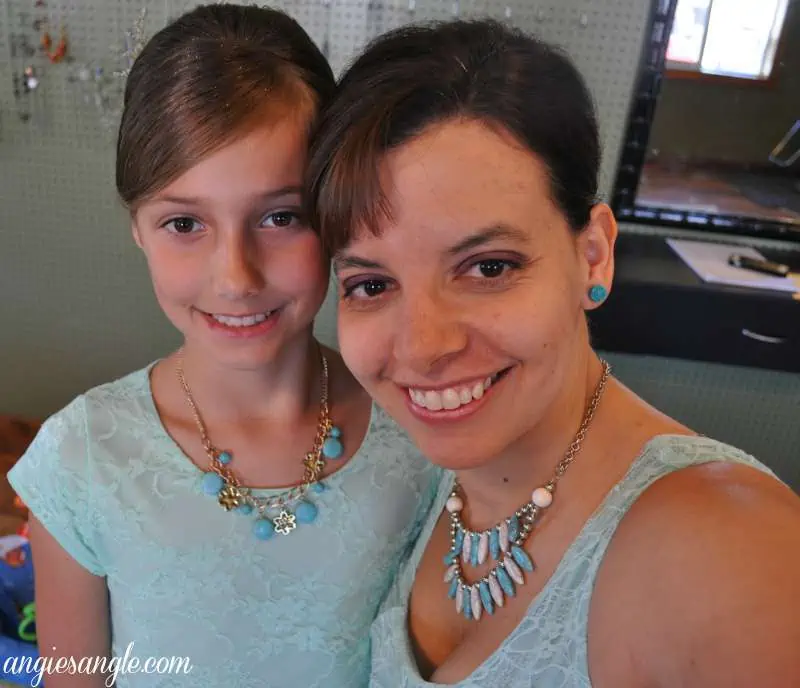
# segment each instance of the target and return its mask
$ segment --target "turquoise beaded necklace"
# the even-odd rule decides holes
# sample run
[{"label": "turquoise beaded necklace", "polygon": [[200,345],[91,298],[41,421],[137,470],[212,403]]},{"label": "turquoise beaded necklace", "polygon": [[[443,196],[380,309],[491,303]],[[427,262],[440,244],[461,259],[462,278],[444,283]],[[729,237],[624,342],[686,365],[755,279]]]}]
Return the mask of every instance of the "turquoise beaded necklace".
[{"label": "turquoise beaded necklace", "polygon": [[211,443],[200,414],[184,375],[181,351],[178,356],[176,371],[201,437],[203,447],[209,459],[209,468],[201,477],[201,489],[205,494],[215,497],[222,508],[248,516],[254,514],[253,533],[258,540],[270,540],[275,534],[288,535],[294,531],[298,524],[311,524],[317,519],[318,509],[315,503],[309,499],[309,493],[320,494],[327,488],[320,479],[327,460],[336,460],[343,456],[343,447],[340,429],[332,424],[329,413],[328,392],[328,365],[326,357],[322,354],[322,371],[320,409],[317,431],[312,449],[305,456],[303,461],[304,471],[302,483],[274,496],[262,497],[254,495],[252,489],[242,485],[229,466],[233,460],[232,452],[219,450]]},{"label": "turquoise beaded necklace", "polygon": [[[524,546],[540,513],[551,505],[556,484],[580,451],[587,430],[593,418],[610,373],[609,363],[602,361],[603,371],[576,436],[555,470],[553,477],[544,485],[533,490],[530,500],[509,517],[489,529],[477,532],[467,528],[460,517],[465,503],[460,485],[456,482],[445,505],[450,518],[450,549],[444,557],[445,570],[444,581],[448,586],[447,596],[455,601],[456,611],[469,620],[480,620],[484,612],[491,615],[509,599],[516,595],[516,586],[525,585],[525,573],[532,573],[536,568]],[[491,557],[497,563],[484,577],[470,584],[464,578],[463,566],[479,567]]]}]

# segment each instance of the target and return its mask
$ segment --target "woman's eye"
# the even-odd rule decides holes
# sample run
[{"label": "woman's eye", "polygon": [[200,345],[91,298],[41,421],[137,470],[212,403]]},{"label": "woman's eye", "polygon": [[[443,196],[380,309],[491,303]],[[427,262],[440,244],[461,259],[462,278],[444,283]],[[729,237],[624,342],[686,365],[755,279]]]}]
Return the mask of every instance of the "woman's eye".
[{"label": "woman's eye", "polygon": [[[472,276],[482,277],[488,279],[496,279],[503,276],[505,272],[513,267],[510,261],[499,259],[484,259],[472,265],[467,273],[473,272]],[[478,274],[474,274],[476,270]]]},{"label": "woman's eye", "polygon": [[368,279],[355,284],[344,286],[344,298],[365,299],[371,299],[379,296],[387,290],[387,281],[374,279]]},{"label": "woman's eye", "polygon": [[292,226],[300,221],[300,217],[297,212],[287,211],[279,211],[268,214],[262,221],[262,225],[270,226],[278,228],[283,228]]},{"label": "woman's eye", "polygon": [[191,233],[200,227],[199,223],[194,219],[187,217],[181,217],[170,220],[162,226],[177,234],[189,234]]}]

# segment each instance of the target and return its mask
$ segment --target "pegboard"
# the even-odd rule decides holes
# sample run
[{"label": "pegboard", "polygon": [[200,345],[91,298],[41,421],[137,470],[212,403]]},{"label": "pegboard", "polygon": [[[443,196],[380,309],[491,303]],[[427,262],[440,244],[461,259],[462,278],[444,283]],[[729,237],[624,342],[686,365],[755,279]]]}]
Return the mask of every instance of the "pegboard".
[{"label": "pegboard", "polygon": [[[126,32],[133,30],[144,9],[143,35],[149,36],[173,18],[199,3],[191,0],[167,0],[151,2],[144,0],[48,0],[42,8],[33,0],[0,0],[0,55],[9,56],[0,69],[1,139],[21,142],[29,149],[69,140],[71,145],[107,150],[113,140],[124,79],[114,76],[127,66],[123,53]],[[609,195],[650,9],[647,0],[569,0],[541,2],[534,0],[491,1],[487,0],[278,0],[271,4],[287,11],[300,22],[325,53],[338,74],[369,39],[387,30],[409,22],[480,16],[505,20],[567,49],[586,78],[597,103],[604,154],[600,187],[603,197]],[[46,17],[55,43],[60,25],[66,26],[72,63],[51,65],[45,56],[29,57],[14,55],[15,36],[26,35],[35,47],[42,31],[32,28],[36,19]],[[22,98],[14,97],[13,81],[29,63],[35,66],[40,84],[36,91]],[[24,113],[29,119],[20,121]]]},{"label": "pegboard", "polygon": [[[0,401],[0,411],[41,415],[53,412],[80,391],[145,364],[174,346],[178,339],[155,305],[143,260],[130,238],[128,220],[114,193],[114,139],[125,78],[116,75],[129,67],[124,44],[146,10],[140,29],[146,39],[172,19],[199,3],[189,0],[45,0],[43,8],[34,0],[0,0],[0,292]],[[338,74],[370,39],[387,30],[411,22],[460,17],[489,16],[512,23],[568,50],[585,76],[598,106],[604,155],[601,176],[601,193],[609,195],[651,6],[648,0],[362,0],[278,0],[259,4],[277,6],[294,16],[323,50]],[[30,43],[37,46],[41,33],[33,28],[34,20],[45,17],[55,44],[63,22],[72,61],[53,64],[44,55],[27,56],[20,53],[17,34],[28,33]],[[12,77],[33,63],[40,86],[24,98],[15,97]],[[316,328],[323,341],[335,344],[334,307],[329,299]],[[99,73],[102,90],[93,86]]]}]

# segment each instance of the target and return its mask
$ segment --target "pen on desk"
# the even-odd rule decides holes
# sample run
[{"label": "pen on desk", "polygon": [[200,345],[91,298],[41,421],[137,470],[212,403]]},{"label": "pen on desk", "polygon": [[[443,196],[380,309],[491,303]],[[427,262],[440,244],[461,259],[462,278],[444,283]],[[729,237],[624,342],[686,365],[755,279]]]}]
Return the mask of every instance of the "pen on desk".
[{"label": "pen on desk", "polygon": [[779,263],[762,259],[754,258],[737,254],[734,254],[729,257],[729,264],[735,267],[747,269],[762,273],[780,277],[785,277],[789,274],[790,270],[789,266]]}]

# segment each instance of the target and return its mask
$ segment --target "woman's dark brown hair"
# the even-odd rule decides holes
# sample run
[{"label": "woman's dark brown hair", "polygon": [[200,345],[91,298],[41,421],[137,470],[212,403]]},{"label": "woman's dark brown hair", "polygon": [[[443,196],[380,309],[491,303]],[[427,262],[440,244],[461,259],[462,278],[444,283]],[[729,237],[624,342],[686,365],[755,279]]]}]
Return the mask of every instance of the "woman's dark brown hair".
[{"label": "woman's dark brown hair", "polygon": [[507,131],[543,162],[549,171],[552,197],[576,232],[585,226],[596,199],[600,152],[598,130],[592,99],[577,69],[562,52],[509,26],[490,20],[464,20],[399,28],[375,40],[344,75],[334,100],[323,115],[312,148],[307,183],[309,215],[327,250],[333,253],[345,246],[362,227],[376,233],[381,217],[392,215],[379,181],[379,165],[386,152],[407,142],[431,125],[456,117],[474,118]]},{"label": "woman's dark brown hair", "polygon": [[131,211],[213,151],[258,126],[285,116],[302,117],[313,121],[317,109],[324,106],[335,90],[335,80],[328,62],[302,27],[286,14],[278,10],[242,5],[216,4],[197,7],[154,34],[135,61],[127,81],[117,144],[116,181],[119,196]]}]

